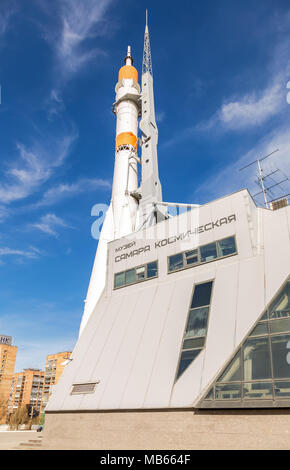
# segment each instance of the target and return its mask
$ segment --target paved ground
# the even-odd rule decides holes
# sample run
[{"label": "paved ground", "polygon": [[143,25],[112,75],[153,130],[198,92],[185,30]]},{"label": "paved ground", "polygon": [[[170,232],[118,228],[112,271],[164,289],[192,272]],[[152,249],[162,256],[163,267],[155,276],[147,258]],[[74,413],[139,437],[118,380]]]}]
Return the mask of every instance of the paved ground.
[{"label": "paved ground", "polygon": [[13,450],[17,447],[18,447],[20,443],[29,441],[31,439],[37,439],[40,433],[38,433],[35,431],[1,431],[0,434],[0,450]]}]

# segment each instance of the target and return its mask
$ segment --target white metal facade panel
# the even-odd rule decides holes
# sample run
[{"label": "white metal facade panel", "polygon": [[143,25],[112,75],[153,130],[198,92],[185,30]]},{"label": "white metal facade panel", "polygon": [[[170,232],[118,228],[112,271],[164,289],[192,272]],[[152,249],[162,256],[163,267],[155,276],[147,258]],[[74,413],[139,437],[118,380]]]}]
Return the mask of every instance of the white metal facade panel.
[{"label": "white metal facade panel", "polygon": [[289,235],[290,237],[287,213],[290,214],[290,205],[288,207],[274,211],[264,211],[264,238],[265,260],[266,286],[266,304],[270,301],[277,291],[285,281],[289,274],[290,260],[290,250]]},{"label": "white metal facade panel", "polygon": [[[102,305],[98,305],[98,307],[89,320],[88,324],[80,338],[78,341],[85,344],[83,351],[76,356],[79,360],[72,362],[69,366],[73,375],[73,380],[71,384],[93,380],[96,379],[92,375],[96,362],[103,348],[119,310],[120,304],[123,300],[122,298],[112,298],[108,304],[107,308],[103,310]],[[80,409],[84,396],[84,395],[69,395],[66,389],[67,396],[62,407],[63,410],[72,409]],[[93,326],[93,317],[100,315],[100,318],[97,324]],[[95,333],[91,337],[90,329]],[[91,340],[87,342],[87,334]],[[67,371],[66,367],[64,377],[65,377]],[[99,389],[96,386],[96,391]]]},{"label": "white metal facade panel", "polygon": [[81,401],[81,397],[76,395],[74,396],[70,396],[70,392],[76,376],[79,370],[82,370],[85,366],[85,362],[84,362],[88,348],[91,343],[92,339],[96,333],[96,330],[101,318],[109,307],[109,301],[101,299],[88,321],[87,325],[82,336],[78,341],[71,356],[72,361],[66,366],[50,399],[46,408],[47,410],[54,409],[63,409],[64,401],[67,405],[70,402],[71,409],[78,409],[78,405]]},{"label": "white metal facade panel", "polygon": [[238,346],[262,313],[265,307],[264,290],[264,263],[262,255],[257,257],[246,259],[239,263],[238,289],[237,308],[237,319],[235,337],[235,346]]},{"label": "white metal facade panel", "polygon": [[173,386],[181,348],[186,319],[187,318],[188,308],[192,293],[192,289],[193,283],[192,279],[188,277],[171,284],[174,288],[174,292],[166,320],[164,326],[164,332],[161,338],[156,358],[152,372],[150,383],[148,387],[143,405],[144,408],[150,408],[169,407],[172,388]]},{"label": "white metal facade panel", "polygon": [[[157,288],[146,287],[139,291],[137,303],[133,314],[130,319],[121,345],[117,356],[111,370],[111,373],[106,383],[105,389],[98,406],[101,409],[114,409],[120,407],[122,394],[123,394],[133,366],[139,348],[142,341],[143,332],[148,318],[153,305],[154,299],[157,293]],[[145,356],[144,361],[147,360]]]},{"label": "white metal facade panel", "polygon": [[234,343],[236,323],[237,294],[238,280],[238,263],[233,263],[218,268],[214,282],[209,319],[204,364],[202,375],[202,390],[212,380],[234,349]]},{"label": "white metal facade panel", "polygon": [[178,379],[174,386],[170,402],[170,407],[177,408],[191,407],[195,398],[199,396],[201,383],[200,384],[203,365],[204,357],[204,350],[203,350]]},{"label": "white metal facade panel", "polygon": [[163,334],[167,334],[165,327],[166,320],[174,292],[174,287],[168,283],[159,286],[153,301],[143,332],[139,347],[137,351],[127,384],[121,397],[120,408],[141,408],[145,399],[146,391],[150,384],[152,372],[157,356],[160,342]]},{"label": "white metal facade panel", "polygon": [[[92,362],[93,369],[90,377],[91,381],[98,380],[100,381],[95,390],[95,394],[84,395],[81,404],[81,409],[95,409],[99,407],[99,403],[105,401],[106,397],[120,392],[119,385],[112,389],[107,387],[111,377],[114,372],[115,365],[126,336],[128,327],[133,315],[138,315],[137,310],[139,294],[135,291],[130,295],[118,291],[117,296],[114,297],[116,302],[119,303],[117,314],[110,330],[108,333],[100,353]],[[95,339],[95,350],[99,341],[99,335]]]}]

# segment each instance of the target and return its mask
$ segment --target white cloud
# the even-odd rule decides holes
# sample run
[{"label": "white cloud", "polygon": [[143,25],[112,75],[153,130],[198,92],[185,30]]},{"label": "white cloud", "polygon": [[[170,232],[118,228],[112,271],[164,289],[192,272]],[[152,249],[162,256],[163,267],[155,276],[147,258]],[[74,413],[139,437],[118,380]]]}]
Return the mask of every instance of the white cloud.
[{"label": "white cloud", "polygon": [[64,110],[65,108],[64,102],[61,96],[60,91],[56,89],[52,89],[49,97],[46,101],[46,103],[45,103],[48,115],[48,118],[51,119],[52,117],[60,115]]},{"label": "white cloud", "polygon": [[250,89],[245,93],[238,96],[230,97],[226,97],[214,114],[206,120],[191,129],[195,131],[230,130],[246,130],[253,127],[262,125],[272,117],[278,115],[286,108],[287,104],[286,98],[287,94],[286,85],[289,79],[290,69],[290,64],[289,51],[290,47],[289,30],[289,24],[290,14],[285,16],[273,18],[273,27],[276,33],[284,29],[284,33],[276,43],[272,45],[271,60],[264,66],[265,84],[263,88]]},{"label": "white cloud", "polygon": [[164,111],[158,111],[160,112],[156,112],[156,121],[158,122],[162,122],[165,118],[166,115]]},{"label": "white cloud", "polygon": [[[269,178],[266,182],[268,187],[276,181],[278,182],[283,180],[285,175],[290,175],[290,130],[286,128],[281,129],[275,128],[271,134],[267,135],[259,141],[257,145],[250,150],[240,158],[229,165],[223,168],[196,188],[191,198],[193,202],[206,202],[226,195],[244,188],[248,188],[252,195],[260,191],[255,181],[257,180],[257,164],[253,164],[244,170],[240,171],[241,168],[252,162],[269,154],[277,149],[280,150],[268,158],[262,161],[262,167],[265,176],[278,168],[280,171],[273,175],[274,181]],[[287,181],[279,187],[275,188],[276,197],[280,197],[283,193],[289,193],[290,183]],[[257,203],[263,203],[262,197],[255,198]]]},{"label": "white cloud", "polygon": [[54,214],[46,214],[40,218],[39,222],[33,223],[35,224],[30,224],[29,226],[35,229],[37,229],[49,235],[51,235],[55,237],[58,237],[58,233],[57,233],[56,229],[60,227],[65,228],[72,228],[62,219]]},{"label": "white cloud", "polygon": [[[6,171],[6,181],[0,183],[0,202],[3,204],[8,204],[14,201],[26,198],[40,188],[42,184],[50,178],[55,168],[61,166],[67,157],[72,145],[76,138],[76,133],[69,134],[58,139],[54,138],[51,142],[46,142],[48,147],[44,147],[40,142],[35,142],[29,150],[21,143],[17,143],[17,149],[19,153],[19,158],[17,163]],[[53,144],[53,153],[51,148]]]},{"label": "white cloud", "polygon": [[14,1],[11,0],[8,2],[3,1],[0,5],[0,36],[4,35],[7,32],[9,25],[11,17],[17,12],[17,9]]},{"label": "white cloud", "polygon": [[111,181],[95,178],[83,178],[78,181],[74,183],[70,184],[63,183],[46,191],[40,201],[33,205],[33,207],[38,207],[51,205],[70,197],[72,197],[81,193],[90,191],[99,190],[107,190],[111,189]]},{"label": "white cloud", "polygon": [[12,256],[22,257],[27,258],[34,258],[32,259],[38,258],[41,252],[37,249],[33,247],[29,247],[31,248],[27,250],[13,249],[12,249],[8,247],[0,247],[0,260],[2,258],[1,257]]},{"label": "white cloud", "polygon": [[[57,32],[47,31],[43,31],[45,39],[52,45],[57,57],[59,66],[64,76],[61,78],[66,78],[77,71],[90,60],[97,55],[105,53],[97,47],[89,48],[85,41],[102,35],[103,31],[102,25],[106,11],[112,0],[60,0],[56,8],[54,3],[53,13],[57,12],[60,27]],[[44,5],[46,12],[48,11],[47,5]]]},{"label": "white cloud", "polygon": [[241,129],[258,125],[260,125],[267,121],[269,118],[278,113],[285,103],[285,93],[281,82],[272,84],[261,93],[254,92],[246,95],[237,100],[225,102],[213,117],[208,122],[205,127],[210,128],[219,123],[229,129]]},{"label": "white cloud", "polygon": [[10,214],[10,212],[7,207],[3,206],[0,206],[0,223],[7,219],[8,218]]}]

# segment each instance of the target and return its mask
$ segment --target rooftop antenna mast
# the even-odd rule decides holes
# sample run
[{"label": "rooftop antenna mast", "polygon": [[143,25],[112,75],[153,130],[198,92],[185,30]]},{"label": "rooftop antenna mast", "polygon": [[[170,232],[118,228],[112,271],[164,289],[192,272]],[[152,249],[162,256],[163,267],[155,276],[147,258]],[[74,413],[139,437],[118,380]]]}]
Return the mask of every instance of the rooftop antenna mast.
[{"label": "rooftop antenna mast", "polygon": [[[269,177],[273,174],[277,172],[279,170],[276,170],[266,175],[263,174],[263,171],[261,165],[261,161],[262,161],[269,157],[273,154],[279,150],[280,149],[277,149],[265,156],[252,162],[241,168],[238,170],[240,171],[246,168],[247,168],[257,162],[258,170],[258,178],[259,184],[262,189],[262,191],[252,196],[254,197],[263,193],[264,199],[264,201],[266,208],[269,208],[269,202],[267,198],[267,191],[269,191],[273,186],[267,188],[265,186],[265,178]],[[274,186],[275,186],[283,182],[283,180],[275,185]]]}]

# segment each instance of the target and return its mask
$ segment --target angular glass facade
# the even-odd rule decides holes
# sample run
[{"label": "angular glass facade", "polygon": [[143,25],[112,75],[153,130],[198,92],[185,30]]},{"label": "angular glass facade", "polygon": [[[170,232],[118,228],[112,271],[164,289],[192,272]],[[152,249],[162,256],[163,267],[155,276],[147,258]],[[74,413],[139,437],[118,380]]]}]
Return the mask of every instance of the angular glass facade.
[{"label": "angular glass facade", "polygon": [[188,316],[184,334],[182,348],[176,377],[176,381],[198,355],[204,347],[207,332],[207,328],[211,297],[213,281],[195,285]]},{"label": "angular glass facade", "polygon": [[283,406],[283,399],[290,399],[290,277],[266,310],[255,325],[239,349],[220,375],[211,389],[207,391],[204,399],[197,406],[201,408],[208,407],[249,407],[249,401],[252,408],[262,400],[265,407]]}]

